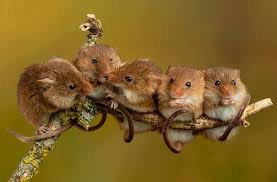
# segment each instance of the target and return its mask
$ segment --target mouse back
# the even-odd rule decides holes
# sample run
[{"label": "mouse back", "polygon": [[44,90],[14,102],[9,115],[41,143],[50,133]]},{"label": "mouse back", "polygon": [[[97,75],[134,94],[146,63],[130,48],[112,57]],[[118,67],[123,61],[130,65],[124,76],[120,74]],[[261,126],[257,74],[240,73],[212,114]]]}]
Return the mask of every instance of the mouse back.
[{"label": "mouse back", "polygon": [[65,60],[61,58],[55,58],[44,64],[37,64],[29,66],[21,75],[18,84],[17,92],[19,108],[21,112],[26,118],[29,121],[34,125],[41,125],[40,121],[48,114],[56,111],[61,109],[65,109],[70,107],[78,101],[80,97],[86,95],[92,91],[92,87],[89,82],[84,79],[82,75],[72,64]]},{"label": "mouse back", "polygon": [[111,73],[109,77],[109,82],[113,85],[117,87],[138,93],[143,94],[149,95],[153,95],[161,81],[162,78],[161,69],[150,61],[148,60],[143,59],[139,59],[131,63],[126,64],[122,66],[117,70]]}]

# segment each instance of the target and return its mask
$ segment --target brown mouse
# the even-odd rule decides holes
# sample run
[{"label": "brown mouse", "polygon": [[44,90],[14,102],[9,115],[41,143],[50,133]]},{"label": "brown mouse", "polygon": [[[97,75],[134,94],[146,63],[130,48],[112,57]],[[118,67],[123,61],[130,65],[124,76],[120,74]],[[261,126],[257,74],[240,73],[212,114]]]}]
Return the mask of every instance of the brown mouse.
[{"label": "brown mouse", "polygon": [[[250,97],[247,91],[245,86],[240,78],[240,70],[223,67],[216,67],[214,68],[210,68],[205,71],[205,80],[206,84],[204,94],[204,114],[209,118],[223,121],[231,123],[235,122],[239,122],[240,116],[239,118],[238,114],[242,115],[243,111],[247,105],[249,101]],[[235,135],[238,127],[234,128],[238,123],[232,126],[224,126],[205,130],[204,135],[213,140],[224,140],[231,137]],[[229,131],[226,131],[227,127]]]},{"label": "brown mouse", "polygon": [[41,127],[41,132],[45,131],[44,121],[48,121],[51,114],[57,111],[62,109],[66,109],[72,106],[82,97],[87,95],[92,92],[92,87],[90,83],[85,80],[80,72],[69,62],[61,58],[52,58],[49,62],[42,64],[35,64],[28,67],[21,75],[18,84],[17,92],[18,102],[19,107],[20,111],[23,115],[34,127],[39,128]]},{"label": "brown mouse", "polygon": [[[114,72],[110,73],[108,80],[108,83],[112,85],[116,89],[107,91],[108,97],[112,98],[112,107],[115,108],[117,107],[117,103],[119,103],[131,110],[144,113],[148,112],[152,112],[156,110],[156,104],[153,98],[161,81],[162,76],[160,68],[147,59],[138,59],[131,63],[127,63]],[[153,129],[148,125],[140,122],[134,121],[134,129],[135,133],[147,131]],[[127,123],[125,120],[120,126],[127,130]]]},{"label": "brown mouse", "polygon": [[109,73],[119,68],[123,63],[122,63],[120,58],[115,49],[110,46],[106,45],[99,44],[87,47],[85,47],[80,49],[76,58],[73,62],[77,69],[81,71],[82,73],[90,82],[93,85],[94,89],[90,96],[91,97],[95,99],[100,99],[105,98],[106,94],[105,93],[106,85],[105,83],[109,75]]},{"label": "brown mouse", "polygon": [[[169,118],[178,111],[185,109],[186,112],[172,119],[172,121],[178,120],[179,121],[192,121],[202,115],[203,111],[203,97],[205,84],[203,71],[190,68],[186,67],[176,66],[178,67],[172,66],[168,68],[166,75],[167,79],[163,81],[162,85],[158,88],[158,101],[159,111],[165,118]],[[165,128],[163,131],[164,138],[166,143],[171,150],[176,153],[181,152],[183,145],[188,143],[193,140],[195,136],[192,130],[183,130],[177,129]],[[167,123],[165,127],[169,127],[169,123]]]}]

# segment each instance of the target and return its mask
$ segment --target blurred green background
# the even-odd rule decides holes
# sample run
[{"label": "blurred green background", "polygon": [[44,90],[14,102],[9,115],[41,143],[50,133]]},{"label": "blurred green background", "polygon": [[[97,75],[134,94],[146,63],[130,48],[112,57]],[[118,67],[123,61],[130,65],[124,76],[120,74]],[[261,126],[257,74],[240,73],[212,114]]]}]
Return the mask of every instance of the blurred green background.
[{"label": "blurred green background", "polygon": [[[276,102],[277,82],[277,2],[272,0],[232,1],[214,0],[210,1],[202,0],[164,0],[116,1],[108,0],[82,1],[64,0],[60,1],[10,0],[1,0],[0,17],[1,22],[0,37],[0,70],[1,88],[0,93],[1,99],[0,110],[1,114],[0,131],[0,181],[6,181],[22,157],[31,145],[21,143],[6,133],[4,128],[12,128],[19,132],[31,135],[34,131],[32,127],[26,123],[18,111],[16,101],[16,86],[19,74],[30,64],[45,61],[55,55],[69,59],[73,58],[78,48],[83,44],[85,34],[77,28],[84,21],[86,13],[95,13],[104,25],[104,37],[100,42],[114,46],[125,60],[131,60],[139,57],[150,58],[164,69],[170,64],[187,65],[200,68],[217,65],[231,66],[241,69],[243,78],[252,96],[252,102],[269,96]],[[257,114],[248,120],[252,123],[250,128],[241,130],[240,134],[233,140],[226,144],[211,142],[199,137],[179,155],[173,154],[166,148],[160,135],[153,133],[149,133],[137,136],[131,144],[125,144],[118,126],[111,118],[102,129],[94,133],[84,133],[76,129],[70,130],[58,141],[54,150],[40,168],[40,173],[32,181],[95,181],[99,182],[156,181],[253,181],[277,181],[277,135],[276,106]]]}]

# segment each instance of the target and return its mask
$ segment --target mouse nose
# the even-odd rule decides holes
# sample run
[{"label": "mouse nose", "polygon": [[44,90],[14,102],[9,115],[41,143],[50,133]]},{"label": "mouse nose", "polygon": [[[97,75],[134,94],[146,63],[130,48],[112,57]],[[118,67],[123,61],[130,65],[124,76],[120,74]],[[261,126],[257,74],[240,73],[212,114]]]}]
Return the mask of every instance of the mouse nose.
[{"label": "mouse nose", "polygon": [[223,86],[222,85],[221,90],[223,94],[224,95],[228,97],[232,95],[232,88],[227,86]]},{"label": "mouse nose", "polygon": [[175,99],[182,97],[184,94],[184,90],[181,88],[177,88],[173,89],[170,93],[170,96]]},{"label": "mouse nose", "polygon": [[92,85],[88,82],[85,82],[81,90],[81,94],[84,96],[86,96],[90,95],[93,90],[93,89]]}]

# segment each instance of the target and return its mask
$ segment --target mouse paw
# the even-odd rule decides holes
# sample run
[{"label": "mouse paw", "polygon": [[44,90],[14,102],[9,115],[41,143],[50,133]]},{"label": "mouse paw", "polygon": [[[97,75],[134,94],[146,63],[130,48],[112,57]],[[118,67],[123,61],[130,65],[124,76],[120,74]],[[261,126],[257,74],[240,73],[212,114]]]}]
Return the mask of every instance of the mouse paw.
[{"label": "mouse paw", "polygon": [[45,134],[46,133],[52,130],[45,124],[41,125],[43,126],[40,126],[36,132],[37,135]]},{"label": "mouse paw", "polygon": [[169,106],[172,107],[182,107],[184,104],[182,100],[172,100],[170,101],[169,102]]},{"label": "mouse paw", "polygon": [[235,101],[231,99],[222,99],[222,104],[225,105],[231,105],[235,104]]},{"label": "mouse paw", "polygon": [[114,109],[118,108],[119,103],[117,101],[113,100],[111,100],[111,102],[110,106],[113,110]]}]

